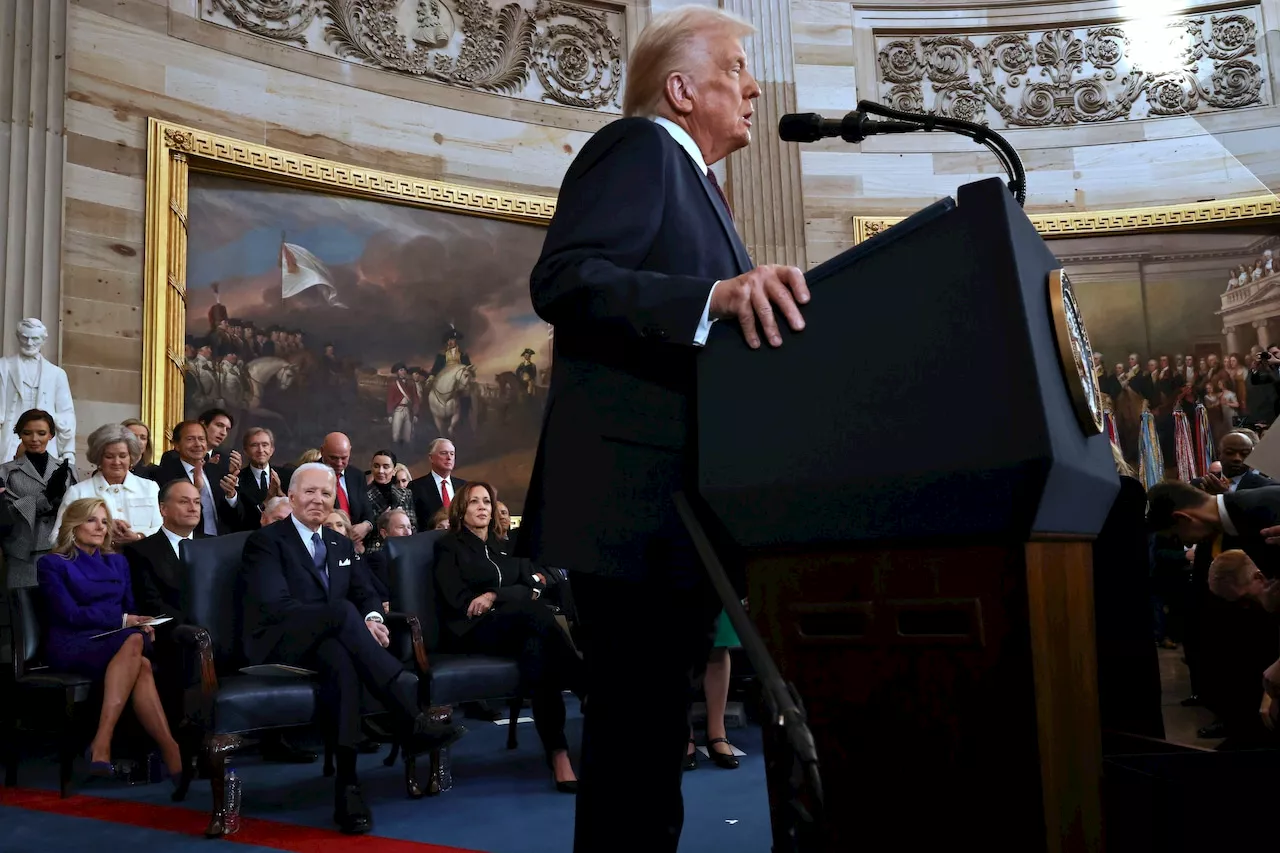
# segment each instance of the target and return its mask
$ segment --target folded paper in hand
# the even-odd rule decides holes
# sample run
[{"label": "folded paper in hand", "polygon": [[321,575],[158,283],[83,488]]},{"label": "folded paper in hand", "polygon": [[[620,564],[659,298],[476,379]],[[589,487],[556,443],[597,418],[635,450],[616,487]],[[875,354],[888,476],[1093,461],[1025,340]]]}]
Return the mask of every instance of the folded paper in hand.
[{"label": "folded paper in hand", "polygon": [[314,676],[319,673],[313,670],[282,664],[264,664],[243,667],[239,670],[242,674],[283,677]]},{"label": "folded paper in hand", "polygon": [[95,639],[111,635],[132,628],[146,626],[158,626],[172,621],[172,617],[164,616],[158,616],[138,625],[119,628],[101,633],[91,637]]}]

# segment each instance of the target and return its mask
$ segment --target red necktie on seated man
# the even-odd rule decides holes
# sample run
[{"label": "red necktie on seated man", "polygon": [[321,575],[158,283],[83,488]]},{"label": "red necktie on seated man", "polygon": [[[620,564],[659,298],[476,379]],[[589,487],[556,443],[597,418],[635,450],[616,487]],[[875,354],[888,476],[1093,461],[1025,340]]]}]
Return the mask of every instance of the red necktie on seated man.
[{"label": "red necktie on seated man", "polygon": [[441,483],[441,492],[442,506],[445,510],[449,509],[451,499],[449,492],[448,481],[442,478]]},{"label": "red necktie on seated man", "polygon": [[350,507],[345,485],[344,475],[338,475],[337,480],[337,487],[338,507],[350,517]]}]

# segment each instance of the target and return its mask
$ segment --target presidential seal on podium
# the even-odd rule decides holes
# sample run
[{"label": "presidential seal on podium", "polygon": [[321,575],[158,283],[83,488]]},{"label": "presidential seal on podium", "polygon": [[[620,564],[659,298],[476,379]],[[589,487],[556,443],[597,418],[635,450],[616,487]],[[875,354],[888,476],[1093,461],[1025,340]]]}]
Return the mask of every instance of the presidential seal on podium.
[{"label": "presidential seal on podium", "polygon": [[1077,418],[1087,435],[1101,433],[1104,427],[1100,390],[1092,364],[1092,347],[1069,278],[1063,268],[1051,271],[1049,278],[1049,299],[1060,361]]}]

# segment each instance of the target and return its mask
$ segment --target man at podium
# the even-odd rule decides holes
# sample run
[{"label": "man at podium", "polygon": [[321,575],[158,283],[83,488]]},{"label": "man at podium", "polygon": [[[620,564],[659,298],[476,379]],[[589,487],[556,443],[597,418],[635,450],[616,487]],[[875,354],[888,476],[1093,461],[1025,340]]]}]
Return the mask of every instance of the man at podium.
[{"label": "man at podium", "polygon": [[748,68],[741,38],[753,32],[749,23],[716,9],[686,7],[655,17],[638,39],[628,67],[622,119],[602,129],[584,146],[565,177],[541,256],[531,275],[531,295],[537,314],[555,326],[554,365],[547,410],[522,524],[521,550],[547,565],[568,568],[585,633],[587,701],[575,840],[577,853],[613,850],[622,830],[634,849],[675,852],[683,819],[680,790],[692,672],[707,660],[719,604],[673,506],[673,492],[694,490],[696,440],[693,417],[696,355],[716,320],[737,320],[750,346],[781,345],[778,314],[797,332],[804,324],[797,306],[810,298],[800,269],[753,265],[734,227],[731,209],[709,166],[750,143],[753,102],[761,92]]}]

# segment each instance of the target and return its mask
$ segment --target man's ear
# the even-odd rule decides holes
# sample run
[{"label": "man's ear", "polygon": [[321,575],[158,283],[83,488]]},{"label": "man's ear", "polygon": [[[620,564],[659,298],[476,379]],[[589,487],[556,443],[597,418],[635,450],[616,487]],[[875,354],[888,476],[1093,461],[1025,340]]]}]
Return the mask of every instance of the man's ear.
[{"label": "man's ear", "polygon": [[666,99],[673,110],[679,115],[687,115],[693,111],[695,95],[690,77],[682,72],[672,72],[666,78],[664,90]]}]

